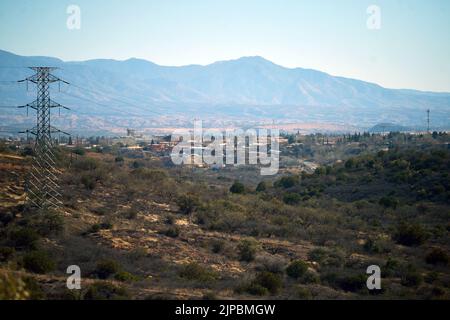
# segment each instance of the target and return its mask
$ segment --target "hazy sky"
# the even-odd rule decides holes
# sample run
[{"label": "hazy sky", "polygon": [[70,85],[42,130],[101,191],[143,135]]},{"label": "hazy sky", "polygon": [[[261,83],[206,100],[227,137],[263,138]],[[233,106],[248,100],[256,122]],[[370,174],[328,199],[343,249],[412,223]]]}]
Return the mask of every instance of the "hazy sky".
[{"label": "hazy sky", "polygon": [[[288,67],[300,67],[317,69],[332,74],[374,82],[390,88],[408,88],[450,92],[450,0],[331,0],[327,1],[275,0],[268,1],[260,0],[162,0],[158,1],[142,0],[73,0],[69,1],[59,0],[0,0],[0,49],[23,55],[42,55],[59,57],[64,60],[83,60],[97,58],[127,59],[131,57],[143,58],[164,65],[206,64],[219,60],[226,60],[246,56],[260,55],[278,64]],[[81,10],[81,29],[72,31],[66,27],[67,7],[72,4],[78,5]],[[365,11],[372,3],[381,9],[381,28],[377,30],[368,29],[366,22],[370,15]]]}]

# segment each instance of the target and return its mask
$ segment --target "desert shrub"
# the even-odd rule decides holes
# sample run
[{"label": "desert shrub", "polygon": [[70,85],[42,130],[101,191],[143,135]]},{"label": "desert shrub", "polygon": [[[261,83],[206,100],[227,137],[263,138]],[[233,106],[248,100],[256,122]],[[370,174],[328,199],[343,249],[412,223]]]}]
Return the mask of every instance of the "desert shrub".
[{"label": "desert shrub", "polygon": [[134,275],[126,271],[119,271],[114,275],[114,279],[118,280],[119,281],[125,282],[136,281],[138,278]]},{"label": "desert shrub", "polygon": [[215,240],[213,240],[212,243],[211,248],[212,246],[212,252],[217,254],[223,252],[224,249],[226,245],[226,241],[219,239]]},{"label": "desert shrub", "polygon": [[148,180],[155,183],[161,182],[165,180],[169,179],[167,172],[160,169],[151,169],[143,167],[139,167],[132,172],[133,177],[143,180]]},{"label": "desert shrub", "polygon": [[424,279],[427,283],[432,284],[439,279],[439,273],[435,271],[431,271],[425,275]]},{"label": "desert shrub", "polygon": [[15,275],[4,270],[0,270],[0,300],[24,300],[28,298],[30,294],[26,288],[26,285],[23,280]]},{"label": "desert shrub", "polygon": [[357,165],[357,161],[353,158],[348,159],[345,163],[345,168],[349,169],[353,168]]},{"label": "desert shrub", "polygon": [[80,179],[81,184],[85,187],[86,190],[94,190],[96,186],[96,181],[94,176],[93,176],[89,173],[83,173]]},{"label": "desert shrub", "polygon": [[443,265],[447,265],[449,261],[449,259],[448,255],[443,249],[439,248],[434,248],[426,255],[425,259],[428,264],[436,265],[440,264]]},{"label": "desert shrub", "polygon": [[20,155],[24,157],[27,156],[34,156],[35,154],[35,153],[32,147],[28,146],[24,146],[26,147],[21,151]]},{"label": "desert shrub", "polygon": [[132,208],[125,213],[125,218],[131,220],[132,220],[136,219],[138,215],[138,211]]},{"label": "desert shrub", "polygon": [[55,267],[55,263],[49,256],[46,252],[42,251],[32,251],[24,255],[23,260],[23,265],[25,269],[31,272],[42,274],[52,271]]},{"label": "desert shrub", "polygon": [[283,197],[283,202],[289,205],[294,205],[300,203],[300,202],[302,198],[299,194],[295,193],[286,193]]},{"label": "desert shrub", "polygon": [[337,284],[341,289],[345,291],[356,292],[366,288],[366,276],[363,274],[355,274],[353,275],[348,275],[342,276],[337,278]]},{"label": "desert shrub", "polygon": [[241,240],[238,246],[239,259],[242,261],[246,261],[248,262],[253,261],[257,252],[259,248],[259,244],[256,240],[252,239],[243,239],[245,240]]},{"label": "desert shrub", "polygon": [[301,283],[308,284],[316,284],[320,283],[320,279],[319,275],[315,272],[310,271],[306,271],[302,277],[300,279]]},{"label": "desert shrub", "polygon": [[132,262],[136,262],[147,256],[147,251],[145,248],[141,247],[137,247],[129,252],[127,256],[128,260]]},{"label": "desert shrub", "polygon": [[87,171],[94,170],[99,167],[99,165],[98,161],[92,158],[80,158],[82,159],[78,159],[73,162],[73,168],[78,171],[79,170],[83,171]]},{"label": "desert shrub", "polygon": [[51,211],[42,211],[37,214],[33,219],[30,225],[39,235],[47,237],[53,235],[58,235],[62,233],[64,229],[64,219],[58,213]]},{"label": "desert shrub", "polygon": [[400,223],[397,227],[397,229],[393,236],[397,243],[407,246],[416,246],[420,245],[424,243],[428,236],[426,232],[423,227],[418,224]]},{"label": "desert shrub", "polygon": [[257,192],[261,192],[266,191],[267,187],[267,185],[265,181],[261,181],[257,186],[255,190]]},{"label": "desert shrub", "polygon": [[36,279],[32,277],[24,277],[23,280],[25,284],[26,291],[28,292],[28,300],[43,300],[47,299],[47,297],[42,287]]},{"label": "desert shrub", "polygon": [[2,224],[5,226],[7,225],[14,220],[14,214],[11,212],[0,212],[0,228]]},{"label": "desert shrub", "polygon": [[83,298],[86,300],[124,300],[129,298],[129,295],[125,288],[121,288],[109,283],[98,282],[91,285],[88,289]]},{"label": "desert shrub", "polygon": [[178,273],[180,277],[189,280],[195,280],[203,282],[206,282],[216,280],[218,277],[217,273],[209,269],[194,262],[195,263],[190,263],[183,266],[181,268]]},{"label": "desert shrub", "polygon": [[312,295],[310,290],[306,287],[300,286],[296,288],[295,291],[296,298],[303,300],[308,300],[312,299]]},{"label": "desert shrub", "polygon": [[308,253],[309,259],[318,262],[321,266],[326,267],[340,267],[344,264],[345,260],[344,254],[341,250],[337,249],[330,250],[330,249],[317,248],[312,250]]},{"label": "desert shrub", "polygon": [[392,276],[398,275],[400,271],[401,267],[401,265],[399,261],[393,258],[389,257],[386,262],[383,268],[382,267],[383,272],[387,277]]},{"label": "desert shrub", "polygon": [[72,152],[75,154],[83,156],[83,154],[84,156],[86,152],[84,148],[80,147],[75,147]]},{"label": "desert shrub", "polygon": [[198,198],[192,195],[183,195],[178,198],[176,202],[179,207],[180,213],[187,215],[191,214],[200,204],[200,202]]},{"label": "desert shrub", "polygon": [[104,223],[97,224],[93,224],[86,232],[87,234],[91,233],[95,233],[100,231],[101,230],[111,229],[112,228],[112,224],[108,222],[102,222]]},{"label": "desert shrub", "polygon": [[39,237],[38,233],[32,229],[28,227],[22,227],[13,229],[8,233],[8,238],[11,244],[17,249],[34,249],[36,248]]},{"label": "desert shrub", "polygon": [[253,295],[263,296],[269,294],[269,293],[268,289],[256,283],[252,282],[249,283],[241,286],[240,286],[235,290],[237,293],[241,293],[246,292]]},{"label": "desert shrub", "polygon": [[298,184],[299,180],[298,176],[283,176],[285,177],[281,177],[279,180],[275,181],[274,186],[277,187],[281,187],[286,188],[284,189],[290,188]]},{"label": "desert shrub", "polygon": [[173,225],[175,223],[176,219],[174,215],[169,214],[165,216],[164,223],[168,225]]},{"label": "desert shrub", "polygon": [[266,288],[271,294],[277,294],[282,287],[283,283],[282,284],[282,279],[280,275],[269,272],[261,272],[257,274],[255,278],[252,282],[253,286]]},{"label": "desert shrub", "polygon": [[391,196],[386,196],[388,197],[383,197],[379,200],[379,204],[386,208],[391,208],[395,210],[398,207],[399,203],[398,199],[395,198]]},{"label": "desert shrub", "polygon": [[112,260],[102,260],[98,262],[94,271],[94,273],[98,278],[102,279],[106,279],[110,277],[120,271],[120,267],[118,263],[116,261]]},{"label": "desert shrub", "polygon": [[277,257],[270,255],[263,255],[256,258],[257,266],[256,265],[256,270],[261,271],[267,271],[273,273],[279,274],[283,273],[286,265],[286,260],[283,258]]},{"label": "desert shrub", "polygon": [[370,253],[385,253],[390,251],[391,249],[390,243],[386,241],[380,240],[375,240],[371,238],[369,238],[364,244],[363,246],[364,250]]},{"label": "desert shrub", "polygon": [[305,274],[308,269],[308,266],[304,261],[300,260],[295,260],[290,263],[286,269],[286,274],[290,277],[296,279],[300,278],[301,277]]},{"label": "desert shrub", "polygon": [[213,292],[209,291],[209,292],[204,293],[202,297],[202,300],[218,300],[218,299],[217,295]]},{"label": "desert shrub", "polygon": [[230,188],[230,191],[231,193],[240,194],[244,193],[245,190],[245,186],[240,182],[239,181],[235,181]]},{"label": "desert shrub", "polygon": [[3,246],[1,247],[0,248],[0,262],[4,262],[9,260],[14,254],[15,252],[14,248]]},{"label": "desert shrub", "polygon": [[169,237],[175,238],[179,236],[180,232],[180,231],[179,227],[175,226],[171,226],[167,228],[162,230],[161,233]]},{"label": "desert shrub", "polygon": [[407,269],[402,273],[401,278],[401,283],[403,286],[412,287],[417,287],[423,282],[423,278],[421,274],[417,271],[413,269]]}]

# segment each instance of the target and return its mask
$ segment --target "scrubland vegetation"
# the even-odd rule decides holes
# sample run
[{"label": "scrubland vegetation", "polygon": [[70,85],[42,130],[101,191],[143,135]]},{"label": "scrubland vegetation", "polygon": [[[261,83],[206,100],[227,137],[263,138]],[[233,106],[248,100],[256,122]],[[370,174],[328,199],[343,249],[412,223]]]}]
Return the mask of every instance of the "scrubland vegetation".
[{"label": "scrubland vegetation", "polygon": [[[169,166],[162,158],[129,156],[111,148],[88,152],[76,150],[76,157],[69,157],[70,150],[59,149],[62,172],[61,185],[65,205],[58,211],[28,209],[10,193],[20,194],[31,153],[1,145],[1,154],[20,155],[24,158],[0,158],[2,191],[11,197],[3,197],[0,215],[0,298],[37,299],[199,299],[236,298],[331,299],[449,299],[450,275],[449,269],[450,227],[450,152],[448,135],[435,135],[414,136],[405,134],[345,136],[339,138],[334,146],[325,144],[325,136],[289,138],[290,144],[282,150],[282,167],[279,175],[269,178],[259,176],[258,171],[250,167],[225,168],[221,170]],[[366,286],[366,267],[376,264],[381,268],[382,290],[369,291]],[[66,289],[66,267],[80,265],[82,276],[82,290]],[[314,161],[319,165],[313,170],[292,170],[299,159]]]}]

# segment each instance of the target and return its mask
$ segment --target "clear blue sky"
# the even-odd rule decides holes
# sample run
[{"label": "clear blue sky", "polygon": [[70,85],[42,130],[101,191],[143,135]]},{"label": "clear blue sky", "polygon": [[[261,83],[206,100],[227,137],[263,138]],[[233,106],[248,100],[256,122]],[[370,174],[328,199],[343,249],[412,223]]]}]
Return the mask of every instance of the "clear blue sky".
[{"label": "clear blue sky", "polygon": [[[142,58],[164,65],[206,64],[219,60],[225,60],[252,55],[260,55],[282,66],[313,68],[333,74],[374,82],[390,88],[407,88],[450,92],[450,1],[446,0],[291,0],[220,0],[162,0],[158,1],[142,0],[38,0],[0,0],[0,49],[23,55],[45,55],[58,57],[64,60],[81,60],[97,58],[126,59],[132,57]],[[71,4],[77,4],[81,10],[81,30],[69,30],[66,26],[66,7]],[[373,3],[381,8],[381,29],[375,31],[367,29],[366,22],[368,15],[365,9]]]}]

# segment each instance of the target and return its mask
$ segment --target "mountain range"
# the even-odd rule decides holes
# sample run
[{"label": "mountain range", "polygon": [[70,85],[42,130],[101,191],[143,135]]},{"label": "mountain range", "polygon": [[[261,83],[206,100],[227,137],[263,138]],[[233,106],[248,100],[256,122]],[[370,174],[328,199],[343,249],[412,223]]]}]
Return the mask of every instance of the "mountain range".
[{"label": "mountain range", "polygon": [[[60,68],[54,71],[55,75],[70,83],[52,84],[51,94],[52,99],[70,107],[71,111],[60,117],[55,115],[55,120],[60,126],[85,130],[111,130],[130,126],[140,129],[155,127],[173,127],[187,125],[195,118],[203,119],[211,126],[238,124],[250,125],[272,123],[307,122],[337,124],[343,127],[368,128],[380,122],[388,122],[414,128],[424,128],[426,124],[426,110],[431,109],[431,123],[434,128],[447,130],[450,126],[450,93],[440,93],[384,88],[376,84],[332,75],[317,70],[298,68],[285,68],[258,56],[218,62],[207,65],[191,65],[176,67],[158,65],[149,61],[134,58],[122,61],[103,59],[83,61],[63,61],[57,58],[37,56],[20,56],[0,49],[0,106],[24,105],[36,98],[35,88],[30,84],[15,82],[33,74],[28,66],[51,66]],[[1,126],[19,127],[31,124],[33,117],[26,118],[24,109],[0,108]]]}]

